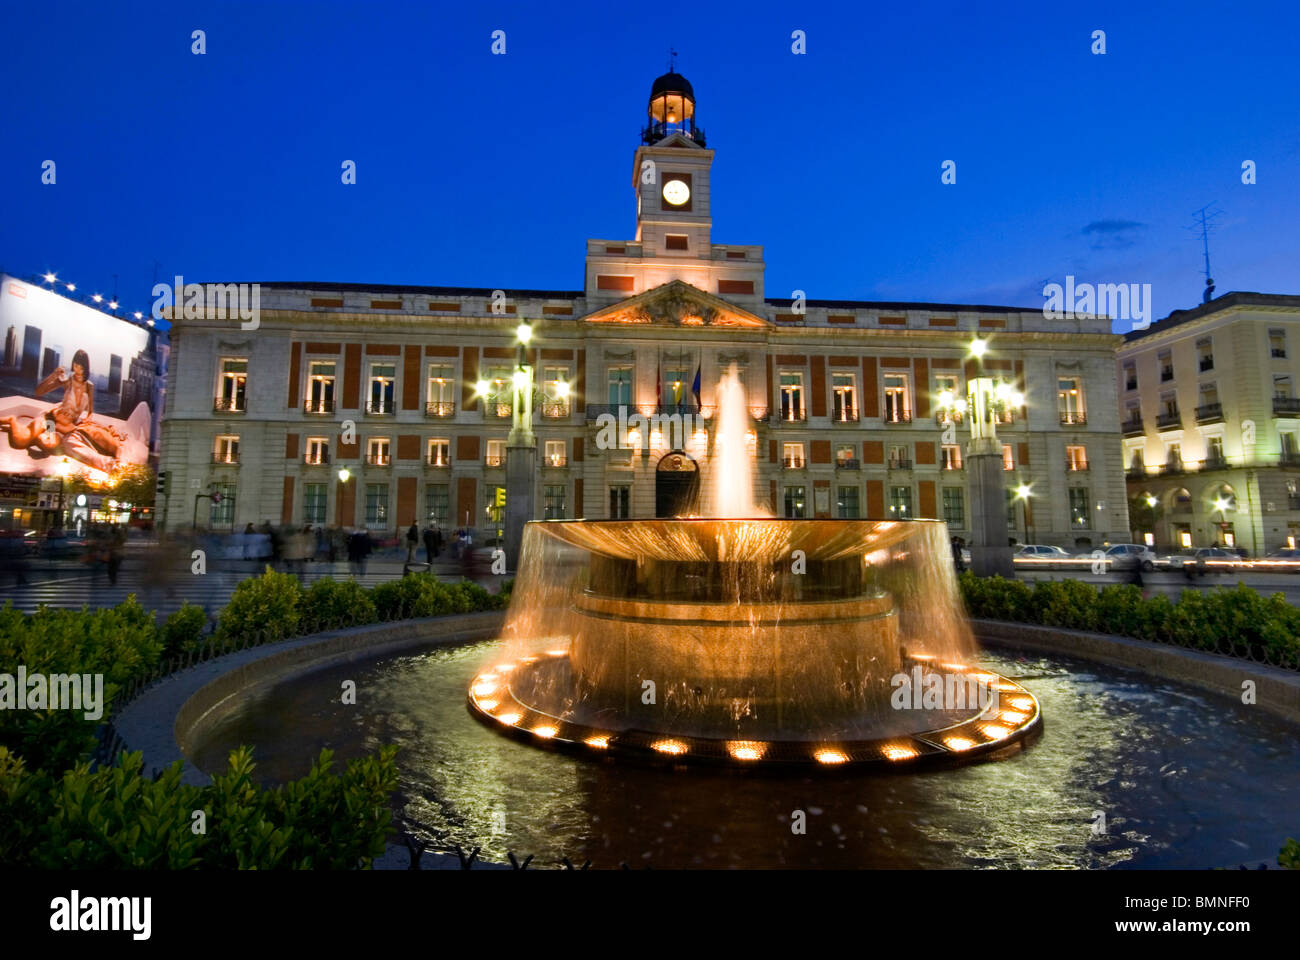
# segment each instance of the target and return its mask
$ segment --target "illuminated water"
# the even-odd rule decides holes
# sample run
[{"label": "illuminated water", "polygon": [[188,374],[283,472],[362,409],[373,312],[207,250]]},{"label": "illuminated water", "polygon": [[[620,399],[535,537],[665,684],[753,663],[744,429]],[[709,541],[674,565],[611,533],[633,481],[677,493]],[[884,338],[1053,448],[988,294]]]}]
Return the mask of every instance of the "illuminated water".
[{"label": "illuminated water", "polygon": [[[332,747],[342,760],[385,743],[401,744],[401,818],[436,846],[482,847],[488,860],[535,854],[537,865],[590,858],[595,866],[728,867],[1014,868],[1203,867],[1273,859],[1286,836],[1300,833],[1300,748],[1295,729],[1250,707],[1148,677],[1080,661],[984,655],[977,663],[1028,683],[1042,702],[1046,725],[1041,739],[1005,759],[942,770],[779,779],[698,769],[683,772],[585,761],[514,742],[473,721],[465,707],[465,690],[476,669],[499,643],[492,642],[334,668],[288,681],[246,705],[215,730],[192,759],[205,771],[218,770],[228,749],[242,743],[255,745],[259,774],[269,782],[300,776],[321,747]],[[358,706],[339,704],[340,683],[357,681]],[[791,835],[790,816],[797,809],[807,813],[807,835]],[[1092,835],[1096,810],[1106,815],[1106,835]]]}]

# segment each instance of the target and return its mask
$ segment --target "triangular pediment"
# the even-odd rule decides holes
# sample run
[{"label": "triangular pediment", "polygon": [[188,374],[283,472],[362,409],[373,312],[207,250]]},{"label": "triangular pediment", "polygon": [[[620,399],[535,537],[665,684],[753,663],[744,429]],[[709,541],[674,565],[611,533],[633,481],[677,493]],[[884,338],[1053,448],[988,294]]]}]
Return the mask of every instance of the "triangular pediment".
[{"label": "triangular pediment", "polygon": [[705,292],[682,280],[674,280],[596,311],[583,318],[586,322],[665,325],[670,326],[765,328],[769,325],[766,320],[721,298]]}]

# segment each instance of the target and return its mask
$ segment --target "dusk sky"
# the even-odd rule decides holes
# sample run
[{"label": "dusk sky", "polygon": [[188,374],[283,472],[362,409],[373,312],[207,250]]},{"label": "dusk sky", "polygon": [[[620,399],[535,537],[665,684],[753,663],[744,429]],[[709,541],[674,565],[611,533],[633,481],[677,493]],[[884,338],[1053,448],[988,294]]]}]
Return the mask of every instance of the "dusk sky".
[{"label": "dusk sky", "polygon": [[[580,290],[586,238],[630,239],[634,229],[633,160],[652,79],[666,70],[670,45],[698,97],[698,120],[714,150],[713,241],[764,245],[767,297],[929,301],[1042,307],[1044,282],[1151,283],[1155,317],[1199,303],[1204,277],[1192,212],[1210,202],[1221,212],[1210,242],[1217,290],[1300,294],[1300,87],[1295,48],[1300,12],[1295,3],[1129,5],[1125,4],[853,4],[836,11],[812,4],[267,3],[189,4],[27,3],[8,7],[0,77],[5,93],[0,269],[24,276],[52,270],[84,292],[112,293],[115,273],[124,308],[149,310],[153,277],[208,281],[300,280]],[[340,183],[342,161],[357,162],[357,185]],[[807,31],[807,55],[791,54],[793,30]],[[192,30],[206,30],[206,55],[191,54]],[[490,53],[495,29],[506,30],[507,55]],[[944,160],[956,161],[956,185],[939,182]],[[41,184],[43,161],[57,162],[57,184]],[[1106,31],[1106,55],[1090,52],[1095,29]],[[1255,161],[1258,183],[1242,184],[1244,160]]]}]

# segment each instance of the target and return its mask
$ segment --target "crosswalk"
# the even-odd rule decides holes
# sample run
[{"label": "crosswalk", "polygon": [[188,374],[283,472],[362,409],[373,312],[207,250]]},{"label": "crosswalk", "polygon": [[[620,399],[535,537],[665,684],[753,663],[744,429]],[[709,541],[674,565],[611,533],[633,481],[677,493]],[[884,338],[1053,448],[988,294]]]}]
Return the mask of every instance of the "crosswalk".
[{"label": "crosswalk", "polygon": [[[41,605],[63,608],[98,608],[116,606],[133,593],[144,608],[166,617],[187,602],[203,607],[212,616],[225,606],[238,583],[261,572],[257,570],[220,569],[197,575],[185,573],[163,579],[147,565],[134,566],[128,563],[119,572],[116,584],[111,584],[104,567],[81,570],[27,570],[27,583],[16,585],[11,578],[0,582],[0,603],[7,601],[22,612],[33,612]],[[312,564],[299,576],[305,586],[327,575],[339,580],[350,577],[346,564]],[[371,565],[365,574],[354,578],[363,586],[370,587],[402,576],[400,565]]]}]

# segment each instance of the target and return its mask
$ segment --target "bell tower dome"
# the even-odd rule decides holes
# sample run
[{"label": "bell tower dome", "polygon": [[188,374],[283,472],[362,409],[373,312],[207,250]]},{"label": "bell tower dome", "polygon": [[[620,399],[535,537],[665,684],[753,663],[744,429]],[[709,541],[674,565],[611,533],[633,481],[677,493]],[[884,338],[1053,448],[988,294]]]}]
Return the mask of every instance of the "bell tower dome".
[{"label": "bell tower dome", "polygon": [[642,144],[653,145],[675,134],[680,134],[701,147],[706,146],[704,131],[695,124],[695,96],[690,82],[678,73],[671,71],[659,77],[653,82],[648,104],[648,125],[642,130]]}]

